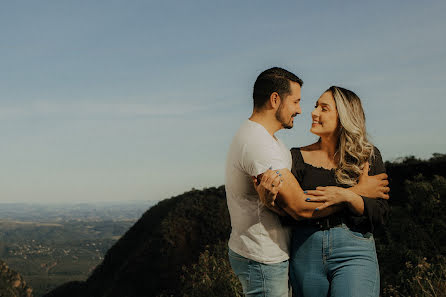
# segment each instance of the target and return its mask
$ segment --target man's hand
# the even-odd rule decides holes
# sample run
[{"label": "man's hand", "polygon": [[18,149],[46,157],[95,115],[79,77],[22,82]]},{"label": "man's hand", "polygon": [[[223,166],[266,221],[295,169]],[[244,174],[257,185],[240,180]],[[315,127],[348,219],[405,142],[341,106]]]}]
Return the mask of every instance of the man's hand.
[{"label": "man's hand", "polygon": [[269,170],[264,173],[256,177],[252,177],[253,184],[256,190],[259,195],[260,201],[267,207],[278,214],[284,216],[288,214],[284,211],[274,203],[282,183],[281,174],[277,171]]},{"label": "man's hand", "polygon": [[363,174],[359,177],[359,181],[357,185],[351,188],[352,191],[359,195],[371,198],[378,198],[389,199],[389,194],[390,188],[388,187],[389,183],[387,174],[384,173],[373,176],[368,176],[369,170],[369,163],[367,162],[364,167]]}]

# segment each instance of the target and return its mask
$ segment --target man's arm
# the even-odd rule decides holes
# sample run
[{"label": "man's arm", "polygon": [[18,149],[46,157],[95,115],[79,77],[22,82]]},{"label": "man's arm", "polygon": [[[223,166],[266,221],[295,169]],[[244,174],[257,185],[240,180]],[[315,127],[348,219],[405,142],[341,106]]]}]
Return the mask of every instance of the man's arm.
[{"label": "man's arm", "polygon": [[260,185],[255,186],[262,202],[268,207],[277,213],[282,214],[279,209],[281,208],[296,220],[325,217],[338,211],[347,205],[351,212],[357,215],[362,215],[364,212],[364,203],[362,195],[372,197],[388,199],[388,186],[387,175],[383,174],[372,176],[368,176],[368,164],[367,164],[361,177],[358,184],[354,187],[348,189],[344,188],[331,186],[327,187],[319,187],[315,190],[310,190],[304,193],[294,176],[288,169],[282,169],[275,171],[269,170],[262,175]]},{"label": "man's arm", "polygon": [[[343,208],[342,204],[331,207],[327,207],[320,210],[319,209],[324,203],[309,203],[305,200],[312,195],[305,194],[298,182],[292,173],[287,169],[274,170],[269,170],[263,174],[260,180],[260,184],[255,186],[260,198],[268,208],[280,206],[284,211],[295,219],[299,220],[324,217],[332,214]],[[277,179],[279,175],[282,181],[279,186]]]}]

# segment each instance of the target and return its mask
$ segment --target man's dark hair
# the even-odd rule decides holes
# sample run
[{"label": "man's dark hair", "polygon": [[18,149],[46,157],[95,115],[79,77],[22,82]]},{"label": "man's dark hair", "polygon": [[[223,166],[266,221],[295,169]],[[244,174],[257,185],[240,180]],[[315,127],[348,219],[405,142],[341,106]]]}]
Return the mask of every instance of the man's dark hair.
[{"label": "man's dark hair", "polygon": [[273,67],[262,72],[257,78],[254,85],[253,95],[254,103],[254,108],[262,108],[269,99],[273,92],[277,92],[282,99],[291,92],[290,85],[290,81],[296,82],[301,86],[303,85],[303,81],[298,77],[294,74],[282,68],[277,67]]}]

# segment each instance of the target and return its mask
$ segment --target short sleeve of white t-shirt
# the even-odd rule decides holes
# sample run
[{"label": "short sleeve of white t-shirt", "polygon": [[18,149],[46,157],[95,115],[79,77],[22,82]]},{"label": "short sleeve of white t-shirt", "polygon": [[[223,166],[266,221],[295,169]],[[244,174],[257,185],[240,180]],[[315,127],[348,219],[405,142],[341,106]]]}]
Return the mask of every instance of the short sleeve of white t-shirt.
[{"label": "short sleeve of white t-shirt", "polygon": [[[277,154],[278,149],[273,146],[279,146],[282,150],[284,146],[279,140],[275,140],[271,136],[271,139],[266,138],[267,141],[256,141],[253,145],[253,143],[243,145],[241,160],[241,166],[243,170],[252,176],[257,176],[262,173],[263,173],[269,169],[277,170],[278,169],[289,168],[289,159],[284,159],[282,154]],[[288,150],[284,147],[285,151]],[[266,140],[262,138],[261,140]]]}]

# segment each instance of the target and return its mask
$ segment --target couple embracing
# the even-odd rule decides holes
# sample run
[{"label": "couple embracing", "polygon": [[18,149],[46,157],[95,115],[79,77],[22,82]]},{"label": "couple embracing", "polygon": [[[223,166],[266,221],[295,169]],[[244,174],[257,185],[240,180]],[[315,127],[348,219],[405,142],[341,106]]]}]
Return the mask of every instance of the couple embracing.
[{"label": "couple embracing", "polygon": [[311,132],[320,137],[317,142],[304,147],[288,149],[274,134],[279,130],[293,128],[293,118],[302,112],[300,107],[302,80],[294,74],[284,69],[276,67],[262,72],[255,81],[253,93],[254,105],[252,116],[244,122],[234,137],[227,157],[225,182],[228,208],[230,213],[232,229],[228,245],[231,267],[241,282],[245,296],[289,297],[291,284],[292,296],[315,297],[379,296],[379,270],[373,235],[374,229],[383,224],[389,210],[387,202],[389,191],[387,177],[379,150],[370,143],[366,135],[365,118],[360,99],[353,92],[343,88],[332,86],[319,97],[312,112]]}]

